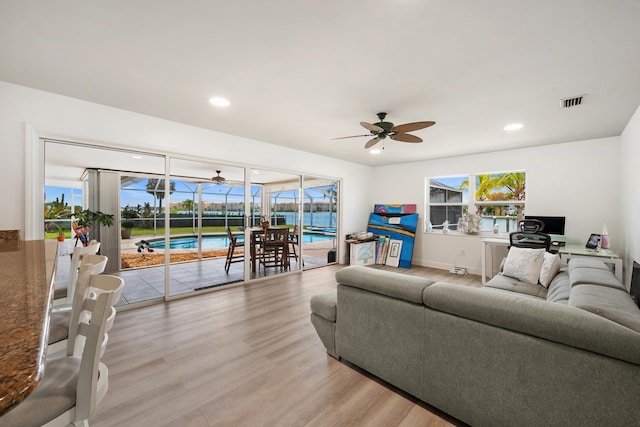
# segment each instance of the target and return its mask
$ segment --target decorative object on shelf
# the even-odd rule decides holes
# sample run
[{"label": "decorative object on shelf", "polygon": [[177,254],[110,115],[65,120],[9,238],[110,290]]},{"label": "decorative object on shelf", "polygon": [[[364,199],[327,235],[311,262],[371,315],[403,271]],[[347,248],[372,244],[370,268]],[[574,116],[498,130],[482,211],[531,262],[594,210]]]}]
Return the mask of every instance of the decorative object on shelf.
[{"label": "decorative object on shelf", "polygon": [[449,222],[446,220],[445,220],[442,225],[442,233],[444,234],[448,234],[450,230],[449,229]]},{"label": "decorative object on shelf", "polygon": [[600,248],[603,249],[609,249],[610,247],[610,242],[606,223],[604,223],[600,241]]},{"label": "decorative object on shelf", "polygon": [[[467,234],[478,234],[480,230],[481,226],[481,218],[479,215],[466,213],[461,217],[459,218],[457,227],[459,231],[463,232]],[[496,229],[494,228],[494,234]]]}]

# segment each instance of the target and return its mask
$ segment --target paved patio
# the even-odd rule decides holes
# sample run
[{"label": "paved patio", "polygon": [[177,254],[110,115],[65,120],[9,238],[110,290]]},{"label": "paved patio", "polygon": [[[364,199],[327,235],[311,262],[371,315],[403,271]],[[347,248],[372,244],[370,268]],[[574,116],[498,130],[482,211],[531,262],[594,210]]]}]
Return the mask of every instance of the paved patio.
[{"label": "paved patio", "polygon": [[[228,275],[224,268],[226,256],[170,264],[170,295],[178,295],[212,288],[243,281],[243,263],[237,263],[231,264]],[[164,298],[165,284],[165,269],[163,265],[149,267],[131,268],[109,273],[123,278],[125,285],[120,299],[116,306],[124,306],[145,301]],[[312,268],[327,264],[327,252],[334,246],[332,241],[315,243],[307,243],[303,245],[304,257],[303,268]],[[70,262],[69,255],[72,251],[74,241],[69,239],[59,245],[59,256],[56,276],[56,280],[66,280],[69,274]],[[282,272],[277,268],[258,268],[257,272],[251,274],[251,278],[271,276]],[[122,248],[123,253],[138,252],[135,244],[140,238],[124,240]],[[295,259],[291,259],[291,271],[298,270],[298,263]],[[170,251],[183,251],[190,252],[195,251],[190,249],[178,250],[174,248]]]}]

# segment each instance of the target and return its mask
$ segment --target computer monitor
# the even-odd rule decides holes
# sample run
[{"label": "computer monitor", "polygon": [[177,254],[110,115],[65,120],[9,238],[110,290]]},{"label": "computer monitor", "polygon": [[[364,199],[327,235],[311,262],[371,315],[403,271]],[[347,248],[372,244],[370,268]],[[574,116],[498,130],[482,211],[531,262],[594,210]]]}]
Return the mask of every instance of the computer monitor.
[{"label": "computer monitor", "polygon": [[544,224],[544,228],[542,231],[543,233],[557,235],[565,235],[565,216],[543,216],[525,215],[525,219],[534,219],[542,221]]}]

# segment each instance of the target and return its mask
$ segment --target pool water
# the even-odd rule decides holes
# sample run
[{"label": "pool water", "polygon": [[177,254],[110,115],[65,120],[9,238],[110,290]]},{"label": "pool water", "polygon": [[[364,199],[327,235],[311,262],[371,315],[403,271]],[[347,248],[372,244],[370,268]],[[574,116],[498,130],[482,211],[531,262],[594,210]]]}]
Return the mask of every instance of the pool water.
[{"label": "pool water", "polygon": [[[227,235],[208,235],[202,237],[202,249],[226,249],[229,245],[229,241]],[[189,236],[185,237],[174,237],[170,238],[170,249],[197,249],[198,245],[198,241],[196,236]],[[334,240],[335,236],[315,233],[305,233],[303,236],[303,243],[314,243]],[[164,239],[154,239],[148,241],[151,248],[160,249],[165,249],[165,243]]]}]

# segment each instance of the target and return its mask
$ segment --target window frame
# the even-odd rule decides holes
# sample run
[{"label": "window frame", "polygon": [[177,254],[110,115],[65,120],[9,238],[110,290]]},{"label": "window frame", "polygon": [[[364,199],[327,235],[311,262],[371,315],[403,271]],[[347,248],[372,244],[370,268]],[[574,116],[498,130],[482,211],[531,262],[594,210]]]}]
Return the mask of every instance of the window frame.
[{"label": "window frame", "polygon": [[[443,224],[433,224],[431,220],[432,213],[431,208],[434,206],[442,206],[449,207],[462,206],[462,214],[470,212],[477,213],[479,206],[514,206],[522,206],[522,219],[526,210],[527,190],[527,169],[463,174],[445,175],[425,177],[425,215],[423,232],[428,233],[442,233],[458,235],[465,235],[464,232],[458,231],[457,226],[457,221],[448,223],[449,227],[447,232],[443,232]],[[524,182],[524,197],[521,199],[512,199],[492,201],[493,200],[476,200],[477,187],[476,182],[479,176],[512,174],[513,173],[522,173],[525,175]],[[468,184],[467,189],[467,200],[465,203],[463,195],[461,202],[431,202],[431,190],[433,181],[445,185],[439,181],[452,178],[467,179]],[[504,217],[506,232],[515,230],[510,230],[509,219],[510,215],[499,216],[495,214],[494,220],[499,217]],[[484,235],[491,234],[493,230],[480,230],[480,235]],[[489,217],[493,215],[483,215],[483,217]],[[513,217],[517,221],[517,214]]]}]

